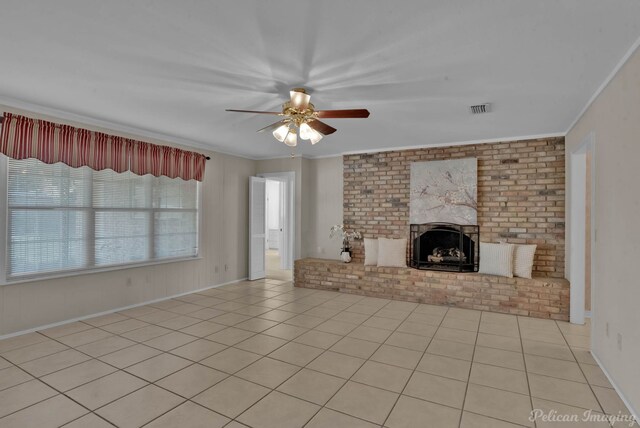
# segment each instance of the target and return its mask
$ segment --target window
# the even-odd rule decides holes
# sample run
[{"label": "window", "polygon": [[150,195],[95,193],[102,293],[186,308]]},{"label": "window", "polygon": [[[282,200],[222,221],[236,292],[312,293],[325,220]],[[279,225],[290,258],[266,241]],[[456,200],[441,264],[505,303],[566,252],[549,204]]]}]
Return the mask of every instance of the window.
[{"label": "window", "polygon": [[146,262],[165,259],[196,256],[198,251],[198,186],[195,180],[187,181],[165,177],[139,176],[130,172],[118,173],[111,170],[94,171],[87,167],[73,168],[61,163],[49,165],[34,159],[22,160],[8,159],[6,273],[8,280],[56,273]]}]

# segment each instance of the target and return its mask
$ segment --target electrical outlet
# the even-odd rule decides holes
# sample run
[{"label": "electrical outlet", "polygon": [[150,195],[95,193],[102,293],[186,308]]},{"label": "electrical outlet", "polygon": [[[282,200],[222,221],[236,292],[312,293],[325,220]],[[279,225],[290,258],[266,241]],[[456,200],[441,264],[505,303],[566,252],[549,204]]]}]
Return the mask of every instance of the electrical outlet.
[{"label": "electrical outlet", "polygon": [[607,337],[609,337],[609,322],[606,322],[605,327],[605,332]]},{"label": "electrical outlet", "polygon": [[619,333],[617,335],[617,342],[618,350],[621,351],[622,351],[622,335],[623,334]]}]

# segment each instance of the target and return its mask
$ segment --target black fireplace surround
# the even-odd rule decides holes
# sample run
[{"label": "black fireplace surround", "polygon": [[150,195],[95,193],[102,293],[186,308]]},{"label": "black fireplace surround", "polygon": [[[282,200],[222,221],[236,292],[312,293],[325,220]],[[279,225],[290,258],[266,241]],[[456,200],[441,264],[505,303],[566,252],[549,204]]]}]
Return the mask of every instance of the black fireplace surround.
[{"label": "black fireplace surround", "polygon": [[461,225],[450,223],[429,223],[425,224],[410,224],[410,266],[417,269],[459,272],[477,272],[479,267],[479,225]]}]

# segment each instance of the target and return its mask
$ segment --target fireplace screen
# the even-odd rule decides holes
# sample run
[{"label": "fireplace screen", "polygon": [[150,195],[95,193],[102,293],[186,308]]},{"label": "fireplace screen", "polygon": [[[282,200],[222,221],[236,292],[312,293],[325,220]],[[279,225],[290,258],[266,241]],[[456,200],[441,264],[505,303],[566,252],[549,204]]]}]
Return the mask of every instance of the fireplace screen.
[{"label": "fireplace screen", "polygon": [[429,223],[425,224],[411,224],[410,229],[410,266],[417,269],[450,271],[455,272],[477,272],[479,265],[479,226],[473,225],[460,225],[449,223]]}]

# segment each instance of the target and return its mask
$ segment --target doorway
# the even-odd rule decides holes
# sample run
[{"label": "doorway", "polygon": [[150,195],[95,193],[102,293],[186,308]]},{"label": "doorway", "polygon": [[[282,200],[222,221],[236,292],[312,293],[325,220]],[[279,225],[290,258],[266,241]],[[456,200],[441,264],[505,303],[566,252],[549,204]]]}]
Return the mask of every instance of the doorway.
[{"label": "doorway", "polygon": [[265,255],[266,279],[292,280],[292,272],[288,267],[284,256],[283,258],[285,215],[285,181],[271,178],[266,178],[266,226]]},{"label": "doorway", "polygon": [[595,286],[594,282],[593,265],[596,238],[594,217],[595,213],[595,206],[594,151],[595,139],[594,134],[590,133],[579,147],[570,154],[571,172],[571,207],[570,216],[571,220],[570,259],[569,279],[570,283],[570,323],[585,324],[585,318],[593,318],[595,314],[593,295]]},{"label": "doorway", "polygon": [[249,280],[264,278],[291,281],[293,276],[294,234],[295,227],[294,194],[295,172],[290,172],[260,174],[256,177],[251,177],[250,184],[250,241],[249,264]]}]

